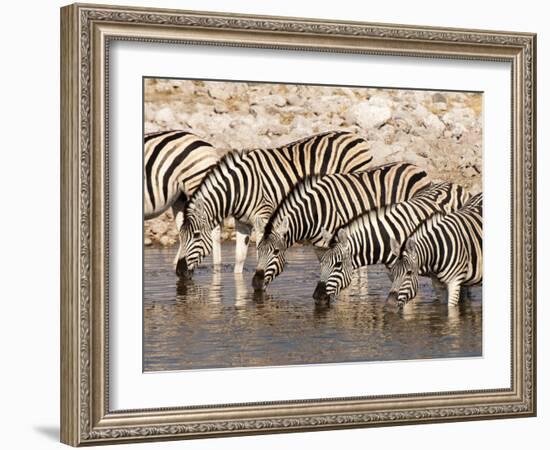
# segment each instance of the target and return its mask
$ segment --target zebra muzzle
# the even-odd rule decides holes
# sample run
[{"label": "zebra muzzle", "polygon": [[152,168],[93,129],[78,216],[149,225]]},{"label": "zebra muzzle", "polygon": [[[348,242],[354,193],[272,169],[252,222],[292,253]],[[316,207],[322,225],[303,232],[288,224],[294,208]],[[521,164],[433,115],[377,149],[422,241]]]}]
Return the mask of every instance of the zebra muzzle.
[{"label": "zebra muzzle", "polygon": [[264,270],[256,270],[255,274],[252,280],[252,284],[253,288],[257,291],[266,289],[265,288],[265,274]]},{"label": "zebra muzzle", "polygon": [[390,292],[387,298],[387,304],[393,306],[401,307],[404,306],[404,302],[399,300],[397,292]]},{"label": "zebra muzzle", "polygon": [[329,299],[329,295],[327,294],[326,287],[326,283],[324,282],[319,281],[315,289],[313,294],[313,298],[316,300],[320,300],[325,301]]},{"label": "zebra muzzle", "polygon": [[191,278],[193,271],[188,269],[187,263],[185,258],[183,258],[178,260],[176,267],[176,273],[178,277],[183,278]]}]

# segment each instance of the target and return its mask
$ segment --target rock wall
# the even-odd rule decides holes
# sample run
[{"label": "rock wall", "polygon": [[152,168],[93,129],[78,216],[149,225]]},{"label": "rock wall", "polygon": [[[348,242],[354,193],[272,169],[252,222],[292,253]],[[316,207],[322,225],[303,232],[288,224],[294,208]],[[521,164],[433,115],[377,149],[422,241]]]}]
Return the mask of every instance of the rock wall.
[{"label": "rock wall", "polygon": [[[411,162],[425,169],[435,181],[446,180],[462,184],[474,194],[482,189],[482,94],[473,93],[366,88],[330,87],[259,83],[239,83],[160,79],[147,79],[145,83],[145,132],[178,129],[190,130],[208,140],[222,152],[238,149],[275,147],[316,133],[335,129],[353,131],[370,141],[375,165],[398,161]],[[171,213],[167,212],[158,218],[145,222],[145,244],[169,246],[178,241]],[[232,237],[232,226],[229,220],[222,236],[227,239]]]}]

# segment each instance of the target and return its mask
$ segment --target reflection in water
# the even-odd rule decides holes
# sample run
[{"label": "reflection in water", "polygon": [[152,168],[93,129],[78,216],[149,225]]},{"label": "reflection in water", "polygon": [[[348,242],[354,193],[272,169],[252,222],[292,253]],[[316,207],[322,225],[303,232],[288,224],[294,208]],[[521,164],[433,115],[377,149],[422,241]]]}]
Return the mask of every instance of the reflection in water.
[{"label": "reflection in water", "polygon": [[[251,248],[243,274],[234,274],[232,264],[224,264],[214,271],[208,259],[195,272],[193,279],[178,281],[172,269],[173,249],[145,248],[144,293],[144,371],[153,371],[363,361],[378,361],[426,358],[480,356],[482,323],[481,288],[474,287],[457,309],[448,310],[445,298],[437,298],[430,279],[422,278],[419,296],[400,310],[385,303],[390,284],[386,270],[382,265],[361,269],[354,277],[352,284],[331,305],[316,304],[311,297],[318,279],[318,261],[310,246],[290,249],[286,271],[270,285],[267,292],[255,294],[250,284],[255,268],[255,249]],[[222,246],[222,261],[233,261],[233,245],[228,243]]]}]

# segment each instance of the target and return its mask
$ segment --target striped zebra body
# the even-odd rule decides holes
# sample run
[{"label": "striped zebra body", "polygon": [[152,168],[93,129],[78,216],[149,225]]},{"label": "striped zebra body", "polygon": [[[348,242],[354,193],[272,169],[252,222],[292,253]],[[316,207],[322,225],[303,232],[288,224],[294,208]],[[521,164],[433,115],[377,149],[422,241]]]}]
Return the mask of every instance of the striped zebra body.
[{"label": "striped zebra body", "polygon": [[353,133],[340,131],[333,131],[316,135],[273,149],[259,149],[248,151],[235,151],[228,153],[208,175],[192,197],[186,210],[185,221],[180,231],[182,245],[180,251],[177,272],[182,275],[190,273],[210,251],[209,238],[212,229],[219,224],[227,217],[234,217],[236,221],[237,239],[241,239],[243,244],[236,256],[235,272],[242,272],[249,237],[252,227],[262,228],[278,205],[295,185],[306,176],[325,173],[352,172],[367,169],[372,159],[367,142]]},{"label": "striped zebra body", "polygon": [[425,171],[411,164],[405,163],[393,163],[362,172],[324,175],[308,177],[298,184],[279,205],[265,227],[262,239],[258,246],[258,266],[252,284],[256,290],[263,290],[277,276],[283,271],[286,250],[297,242],[314,244],[319,256],[327,248],[335,230],[370,209],[406,200],[431,184]]},{"label": "striped zebra body", "polygon": [[437,213],[453,211],[463,206],[469,200],[469,195],[461,186],[451,183],[444,182],[434,184],[408,200],[372,210],[360,216],[342,227],[335,233],[329,249],[323,256],[321,260],[321,271],[320,280],[313,295],[316,300],[328,300],[337,296],[339,292],[350,284],[354,270],[367,265],[378,264],[385,264],[391,267],[395,262],[397,258],[392,251],[392,242],[403,243],[407,238],[425,220]]},{"label": "striped zebra body", "polygon": [[[188,199],[196,190],[206,175],[218,162],[221,155],[212,145],[193,133],[181,130],[173,130],[147,134],[144,138],[144,219],[151,219],[158,216],[172,206],[177,229],[181,227],[184,212]],[[220,242],[218,229],[213,233],[214,263],[220,263]],[[178,255],[176,255],[174,264],[178,263]]]},{"label": "striped zebra body", "polygon": [[472,286],[482,282],[482,193],[476,195],[462,208],[448,214],[437,214],[426,221],[408,238],[403,249],[397,245],[394,252],[400,257],[391,270],[393,281],[388,300],[402,305],[413,299],[416,295],[418,290],[418,276],[423,275],[432,276],[447,286],[448,305],[453,306],[457,304],[460,298],[460,291],[462,286]]},{"label": "striped zebra body", "polygon": [[145,135],[144,140],[144,213],[145,219],[156,217],[166,210],[178,200],[186,201],[195,191],[205,176],[217,163],[221,156],[212,145],[193,133],[179,130],[173,130]]}]

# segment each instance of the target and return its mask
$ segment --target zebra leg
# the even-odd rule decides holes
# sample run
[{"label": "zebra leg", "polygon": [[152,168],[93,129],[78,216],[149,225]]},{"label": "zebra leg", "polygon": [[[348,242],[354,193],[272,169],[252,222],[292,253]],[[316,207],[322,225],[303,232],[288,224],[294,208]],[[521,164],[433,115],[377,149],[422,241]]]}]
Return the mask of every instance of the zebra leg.
[{"label": "zebra leg", "polygon": [[235,220],[236,238],[236,243],[235,260],[234,273],[242,273],[247,254],[248,246],[250,240],[250,236],[252,228],[250,225]]},{"label": "zebra leg", "polygon": [[432,287],[436,296],[437,300],[441,300],[442,302],[445,297],[445,284],[440,281],[436,277],[432,276],[431,279],[432,283]]},{"label": "zebra leg", "polygon": [[451,307],[457,306],[458,303],[460,298],[461,288],[461,282],[458,280],[454,280],[447,283],[448,306]]},{"label": "zebra leg", "polygon": [[212,251],[213,265],[221,265],[221,225],[219,225],[212,230]]}]

